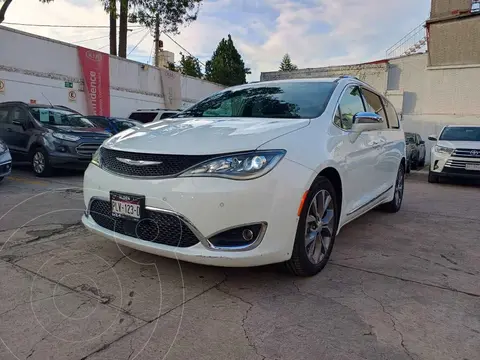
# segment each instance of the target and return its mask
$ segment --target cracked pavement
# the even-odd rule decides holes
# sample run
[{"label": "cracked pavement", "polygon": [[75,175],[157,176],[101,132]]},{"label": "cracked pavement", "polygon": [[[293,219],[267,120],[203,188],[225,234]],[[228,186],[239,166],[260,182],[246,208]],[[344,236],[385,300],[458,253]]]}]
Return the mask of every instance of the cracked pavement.
[{"label": "cracked pavement", "polygon": [[183,359],[259,359],[394,360],[445,359],[474,360],[480,358],[480,227],[479,187],[456,184],[428,184],[425,175],[414,172],[407,180],[403,210],[394,215],[373,211],[347,226],[336,240],[331,260],[322,273],[312,278],[294,278],[277,265],[246,269],[214,268],[169,260],[120,246],[87,232],[78,222],[82,211],[81,174],[61,174],[55,178],[38,180],[22,169],[14,169],[13,179],[5,179],[0,188],[0,359],[132,360]]}]

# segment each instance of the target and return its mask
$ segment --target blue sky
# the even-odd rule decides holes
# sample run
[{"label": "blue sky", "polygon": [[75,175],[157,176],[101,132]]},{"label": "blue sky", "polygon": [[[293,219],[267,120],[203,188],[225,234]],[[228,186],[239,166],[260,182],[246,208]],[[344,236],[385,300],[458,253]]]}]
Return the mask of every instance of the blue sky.
[{"label": "blue sky", "polygon": [[[210,58],[219,41],[230,33],[247,66],[253,70],[248,80],[258,80],[261,71],[271,71],[276,70],[283,55],[288,52],[295,64],[302,68],[355,63],[383,58],[385,50],[428,17],[430,0],[238,0],[204,0],[197,21],[173,37],[181,45],[204,62]],[[14,0],[6,16],[5,22],[83,25],[108,25],[108,19],[99,0],[57,0],[47,5],[34,0],[29,0],[29,12],[24,11],[25,3]],[[14,26],[19,29],[108,52],[108,29],[57,29]],[[130,50],[137,46],[129,58],[147,62],[150,58],[153,40],[148,31],[135,28],[128,38]],[[167,38],[162,36],[166,49],[175,52],[178,60],[181,49]]]}]

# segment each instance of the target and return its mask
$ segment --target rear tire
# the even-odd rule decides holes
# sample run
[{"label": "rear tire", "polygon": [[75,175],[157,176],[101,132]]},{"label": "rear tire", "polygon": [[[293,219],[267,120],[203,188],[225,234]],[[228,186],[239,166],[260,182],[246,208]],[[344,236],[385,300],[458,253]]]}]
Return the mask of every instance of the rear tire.
[{"label": "rear tire", "polygon": [[31,158],[31,162],[32,170],[36,176],[41,177],[46,177],[51,176],[53,170],[50,164],[49,156],[45,149],[39,147],[33,150]]},{"label": "rear tire", "polygon": [[422,168],[425,167],[425,158],[423,158],[421,162],[418,163],[418,167]]},{"label": "rear tire", "polygon": [[428,178],[428,182],[431,183],[439,183],[439,176],[432,173],[432,171],[429,171]]},{"label": "rear tire", "polygon": [[291,259],[286,262],[286,266],[289,271],[295,275],[304,277],[316,275],[324,268],[328,261],[333,248],[338,225],[339,213],[339,208],[337,202],[337,195],[333,186],[329,180],[325,177],[321,176],[314,183],[309,191],[303,206],[297,228],[293,250]]},{"label": "rear tire", "polygon": [[405,171],[404,165],[400,164],[397,174],[397,176],[394,187],[395,187],[394,198],[389,202],[384,204],[380,207],[383,211],[391,213],[395,213],[399,211],[401,207],[403,200],[404,187]]}]

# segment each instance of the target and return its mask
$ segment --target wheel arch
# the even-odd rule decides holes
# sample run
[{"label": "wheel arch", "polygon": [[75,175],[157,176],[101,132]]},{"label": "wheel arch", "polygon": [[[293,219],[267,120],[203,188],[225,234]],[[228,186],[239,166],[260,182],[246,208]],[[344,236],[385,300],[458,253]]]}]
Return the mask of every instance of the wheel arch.
[{"label": "wheel arch", "polygon": [[339,221],[342,215],[343,201],[343,185],[342,180],[340,174],[337,169],[331,166],[327,166],[320,171],[315,178],[310,186],[314,184],[319,177],[324,177],[328,179],[331,183],[335,189],[336,197],[337,207],[339,211],[339,215],[336,220]]}]

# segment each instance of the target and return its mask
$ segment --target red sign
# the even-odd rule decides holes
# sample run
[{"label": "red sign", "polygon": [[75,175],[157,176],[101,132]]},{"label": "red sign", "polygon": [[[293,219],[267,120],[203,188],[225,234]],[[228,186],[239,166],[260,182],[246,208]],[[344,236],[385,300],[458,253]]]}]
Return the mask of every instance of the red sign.
[{"label": "red sign", "polygon": [[87,103],[90,115],[110,116],[110,94],[109,71],[109,55],[93,50],[77,46],[80,63],[82,68],[87,97]]}]

